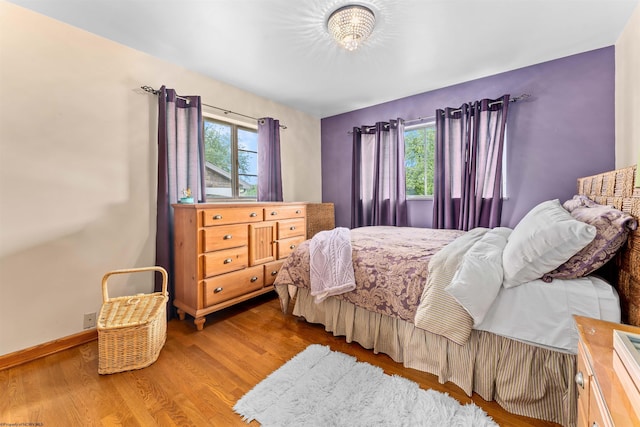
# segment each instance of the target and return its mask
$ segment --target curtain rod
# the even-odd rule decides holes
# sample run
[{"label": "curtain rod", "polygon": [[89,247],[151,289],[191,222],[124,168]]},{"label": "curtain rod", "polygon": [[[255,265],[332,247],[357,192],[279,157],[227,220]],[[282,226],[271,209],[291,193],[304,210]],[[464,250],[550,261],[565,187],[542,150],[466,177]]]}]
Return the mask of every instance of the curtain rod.
[{"label": "curtain rod", "polygon": [[[225,115],[232,114],[250,119],[256,120],[257,121],[262,119],[257,118],[240,113],[235,112],[230,110],[215,106],[204,103],[202,105],[215,109],[222,111]],[[151,94],[158,95],[161,91],[157,90],[150,86],[141,86],[141,89]],[[187,98],[177,95],[176,96],[177,98],[189,101]],[[287,126],[283,125],[284,124],[279,124],[280,128],[287,129]]]},{"label": "curtain rod", "polygon": [[[405,124],[410,123],[423,121],[427,120],[431,120],[435,119],[435,116],[432,116],[428,117],[419,117],[414,119],[406,120],[405,119]],[[517,102],[522,101],[529,98],[531,95],[525,93],[510,99],[509,102]],[[504,101],[500,100],[488,104],[491,106],[496,104],[500,104]],[[451,111],[453,112],[459,112],[462,110],[458,109],[456,110]]]},{"label": "curtain rod", "polygon": [[[427,117],[420,117],[413,119],[405,120],[405,125],[409,123],[416,123],[421,121],[434,120],[436,116],[431,116]],[[531,97],[531,95],[526,93],[509,99],[509,102],[517,102],[525,100]],[[504,101],[500,100],[493,102],[489,103],[489,106],[502,103]],[[462,111],[459,109],[457,110],[453,110],[453,112],[457,112]],[[348,131],[347,134],[352,134],[352,131]]]}]

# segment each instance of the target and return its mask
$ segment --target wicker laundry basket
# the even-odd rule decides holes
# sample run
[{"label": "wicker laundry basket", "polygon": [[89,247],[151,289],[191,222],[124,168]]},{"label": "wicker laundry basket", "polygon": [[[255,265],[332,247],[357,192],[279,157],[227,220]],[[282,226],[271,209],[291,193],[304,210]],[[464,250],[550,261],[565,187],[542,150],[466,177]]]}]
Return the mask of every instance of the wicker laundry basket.
[{"label": "wicker laundry basket", "polygon": [[[103,304],[101,308],[97,324],[98,338],[99,361],[98,374],[108,374],[147,367],[156,361],[166,340],[166,307],[168,299],[167,284],[168,275],[164,268],[155,267],[148,267],[118,270],[112,271],[105,274],[102,280]],[[109,298],[107,282],[110,275],[143,272],[145,271],[157,271],[161,273],[163,278],[162,292]]]}]

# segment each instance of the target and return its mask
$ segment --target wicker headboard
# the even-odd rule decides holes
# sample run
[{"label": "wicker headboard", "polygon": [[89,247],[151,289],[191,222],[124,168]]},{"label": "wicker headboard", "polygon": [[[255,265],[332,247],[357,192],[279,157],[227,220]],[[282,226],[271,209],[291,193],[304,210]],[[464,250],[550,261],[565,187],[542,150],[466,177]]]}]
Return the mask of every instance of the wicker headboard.
[{"label": "wicker headboard", "polygon": [[[612,261],[603,268],[603,274],[617,289],[620,297],[622,309],[622,319],[624,323],[640,326],[640,226],[638,229],[630,233],[627,242]],[[636,170],[636,166],[629,167],[592,176],[578,179],[578,193],[586,196],[598,203],[613,206],[640,219],[640,188],[634,188],[634,181]]]}]

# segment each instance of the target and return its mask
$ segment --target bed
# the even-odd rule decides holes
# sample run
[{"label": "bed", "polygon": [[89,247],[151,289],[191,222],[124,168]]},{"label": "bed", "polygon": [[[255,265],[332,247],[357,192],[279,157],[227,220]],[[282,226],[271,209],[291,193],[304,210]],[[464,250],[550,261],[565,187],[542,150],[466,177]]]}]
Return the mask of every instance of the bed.
[{"label": "bed", "polygon": [[[587,274],[579,274],[589,269],[578,255],[600,238],[600,229],[590,224],[580,229],[582,239],[592,242],[582,246],[560,267],[540,272],[566,254],[557,254],[556,259],[546,260],[533,271],[507,264],[473,269],[474,259],[481,258],[524,260],[523,253],[513,252],[509,240],[519,241],[531,225],[506,229],[460,231],[383,227],[368,227],[350,231],[354,288],[344,294],[319,293],[311,287],[311,261],[310,252],[317,253],[318,245],[309,240],[300,245],[284,263],[275,283],[283,311],[287,312],[293,300],[293,315],[304,317],[308,322],[324,324],[326,330],[379,353],[384,353],[405,366],[434,374],[442,384],[451,380],[469,395],[475,392],[487,401],[495,401],[509,412],[571,426],[575,425],[577,392],[575,385],[577,333],[573,324],[573,314],[638,324],[640,320],[638,295],[640,291],[640,235],[633,226],[640,214],[640,193],[633,186],[635,166],[578,180],[578,193],[559,207],[576,216],[611,207],[627,216],[617,219],[627,230],[620,248],[608,248],[605,266]],[[546,201],[545,209],[556,212],[560,201]],[[502,267],[500,279],[490,273]],[[485,290],[474,290],[480,281]]]}]

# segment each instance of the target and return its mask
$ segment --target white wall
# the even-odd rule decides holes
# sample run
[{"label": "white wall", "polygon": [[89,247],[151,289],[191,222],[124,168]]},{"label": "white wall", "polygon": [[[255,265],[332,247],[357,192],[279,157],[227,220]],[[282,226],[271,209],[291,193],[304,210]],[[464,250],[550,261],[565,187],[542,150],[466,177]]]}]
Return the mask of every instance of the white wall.
[{"label": "white wall", "polygon": [[618,39],[615,46],[616,58],[615,62],[616,68],[615,86],[616,132],[616,169],[640,163],[640,77],[640,28],[640,4],[635,10]]},{"label": "white wall", "polygon": [[[97,312],[102,304],[100,283],[103,274],[113,269],[153,265],[155,249],[155,195],[157,119],[157,98],[138,90],[143,84],[159,88],[163,83],[183,95],[200,94],[204,102],[256,117],[273,116],[289,127],[281,132],[284,192],[285,201],[321,201],[320,142],[320,121],[311,116],[246,92],[14,5],[0,1],[0,355],[9,353],[80,332],[84,313]],[[113,281],[115,293],[148,292],[151,288],[151,279]]]}]

